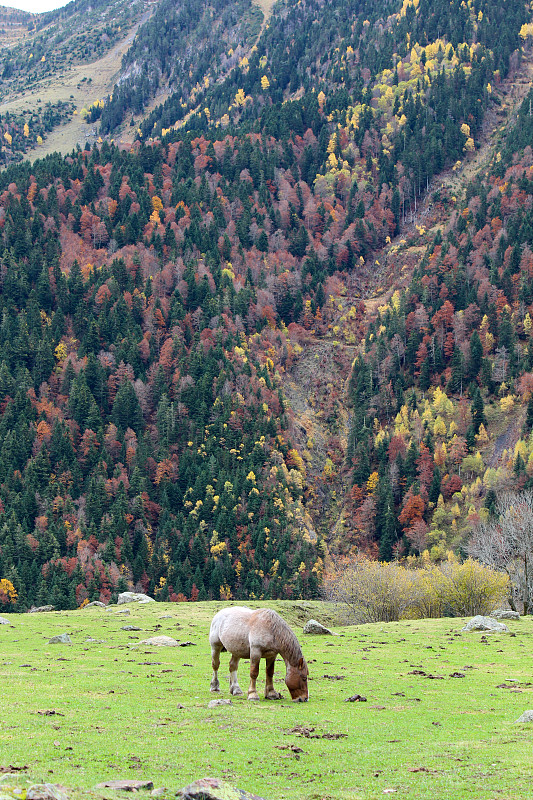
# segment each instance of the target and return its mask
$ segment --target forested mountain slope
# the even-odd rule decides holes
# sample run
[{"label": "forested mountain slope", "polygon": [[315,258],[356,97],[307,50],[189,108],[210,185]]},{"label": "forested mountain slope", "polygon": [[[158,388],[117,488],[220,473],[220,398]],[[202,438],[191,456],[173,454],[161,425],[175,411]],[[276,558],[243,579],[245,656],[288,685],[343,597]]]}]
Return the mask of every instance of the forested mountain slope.
[{"label": "forested mountain slope", "polygon": [[[142,27],[124,61],[124,78],[108,101],[90,111],[104,133],[141,111],[163,83],[180,88],[140,126],[132,147],[108,142],[12,167],[0,173],[0,575],[6,582],[0,601],[23,608],[34,602],[71,607],[133,585],[164,599],[315,596],[327,554],[362,551],[388,558],[429,549],[434,558],[464,547],[472,521],[491,512],[497,488],[527,485],[533,466],[530,337],[531,160],[529,100],[494,153],[489,169],[470,184],[464,197],[440,187],[442,173],[473,153],[487,132],[482,123],[505,102],[529,46],[530,14],[524,5],[483,0],[447,4],[436,1],[277,4],[262,33],[251,5],[223,2],[186,8],[162,1]],[[382,294],[391,286],[380,303],[367,302],[370,291]],[[169,23],[156,41],[153,34],[162,19]]]}]

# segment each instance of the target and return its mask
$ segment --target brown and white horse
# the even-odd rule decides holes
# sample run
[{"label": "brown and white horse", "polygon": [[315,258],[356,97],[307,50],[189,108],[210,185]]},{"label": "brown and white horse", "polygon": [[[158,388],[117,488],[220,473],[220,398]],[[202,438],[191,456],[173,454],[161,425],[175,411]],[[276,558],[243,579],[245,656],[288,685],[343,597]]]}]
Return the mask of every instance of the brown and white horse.
[{"label": "brown and white horse", "polygon": [[241,658],[250,658],[250,685],[248,691],[248,700],[260,700],[256,688],[260,658],[266,658],[266,676],[265,699],[280,699],[281,695],[274,690],[273,679],[275,662],[278,652],[287,664],[285,682],[293,701],[308,701],[308,688],[307,684],[308,668],[299,643],[295,635],[287,623],[273,610],[267,608],[254,610],[246,607],[235,606],[226,608],[217,613],[212,620],[209,637],[212,653],[213,676],[210,687],[213,692],[219,692],[218,670],[220,665],[220,653],[224,651],[231,653],[230,665],[230,694],[235,695],[242,695],[237,678],[238,663]]}]

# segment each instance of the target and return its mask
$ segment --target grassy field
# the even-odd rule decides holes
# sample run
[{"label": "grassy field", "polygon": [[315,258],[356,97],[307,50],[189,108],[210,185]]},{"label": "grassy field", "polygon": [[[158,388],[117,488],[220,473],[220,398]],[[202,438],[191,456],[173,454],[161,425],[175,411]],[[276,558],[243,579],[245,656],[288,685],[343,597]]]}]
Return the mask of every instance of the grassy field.
[{"label": "grassy field", "polygon": [[[252,704],[243,697],[232,698],[232,704],[209,709],[211,668],[207,637],[210,619],[221,603],[130,605],[130,616],[115,613],[122,608],[11,616],[14,627],[0,626],[0,767],[27,767],[18,775],[65,785],[80,795],[113,798],[114,792],[93,788],[100,782],[113,779],[152,780],[155,787],[166,787],[168,797],[192,780],[210,775],[272,800],[380,798],[387,794],[421,800],[514,800],[531,797],[531,726],[514,724],[522,712],[533,705],[530,663],[533,621],[530,617],[510,623],[512,634],[462,633],[460,619],[430,620],[336,628],[337,637],[302,636],[302,625],[310,616],[331,624],[331,611],[317,603],[272,603],[294,627],[310,666],[310,703],[291,704],[283,682],[283,663],[278,663],[275,681],[285,700]],[[139,646],[140,639],[162,633],[193,645],[176,648]],[[220,698],[228,698],[227,655],[222,653]],[[73,645],[48,645],[49,636],[69,632]],[[241,687],[247,687],[247,664],[240,662]],[[344,702],[356,693],[366,696],[368,702]],[[135,625],[140,631],[122,631],[124,625]]]}]

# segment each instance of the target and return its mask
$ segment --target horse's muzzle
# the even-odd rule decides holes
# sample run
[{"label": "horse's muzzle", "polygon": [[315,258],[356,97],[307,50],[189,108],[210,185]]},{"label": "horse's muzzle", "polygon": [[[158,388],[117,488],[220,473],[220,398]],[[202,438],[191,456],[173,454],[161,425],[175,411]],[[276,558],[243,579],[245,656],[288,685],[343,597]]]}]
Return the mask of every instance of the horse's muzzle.
[{"label": "horse's muzzle", "polygon": [[293,702],[308,702],[308,698],[306,697],[299,697],[293,699]]}]

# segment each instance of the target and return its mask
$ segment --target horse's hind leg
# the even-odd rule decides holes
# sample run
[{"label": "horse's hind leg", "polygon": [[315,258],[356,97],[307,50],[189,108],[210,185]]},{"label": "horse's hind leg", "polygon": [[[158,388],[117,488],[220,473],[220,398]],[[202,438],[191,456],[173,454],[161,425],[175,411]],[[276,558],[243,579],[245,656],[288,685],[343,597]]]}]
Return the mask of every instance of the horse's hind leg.
[{"label": "horse's hind leg", "polygon": [[275,655],[266,659],[266,675],[265,698],[268,699],[276,700],[281,698],[281,694],[274,689],[273,680],[276,656]]},{"label": "horse's hind leg", "polygon": [[218,676],[218,671],[220,664],[220,653],[222,649],[221,642],[216,644],[212,644],[211,648],[212,652],[212,661],[213,675],[210,686],[210,690],[213,692],[217,692],[220,691]]},{"label": "horse's hind leg", "polygon": [[259,672],[259,663],[261,658],[261,654],[260,650],[255,650],[251,647],[250,654],[250,683],[248,691],[248,700],[256,701],[260,700],[256,688],[256,683]]},{"label": "horse's hind leg", "polygon": [[229,665],[230,675],[230,693],[235,696],[244,694],[243,693],[238,683],[237,671],[240,658],[232,654]]}]

